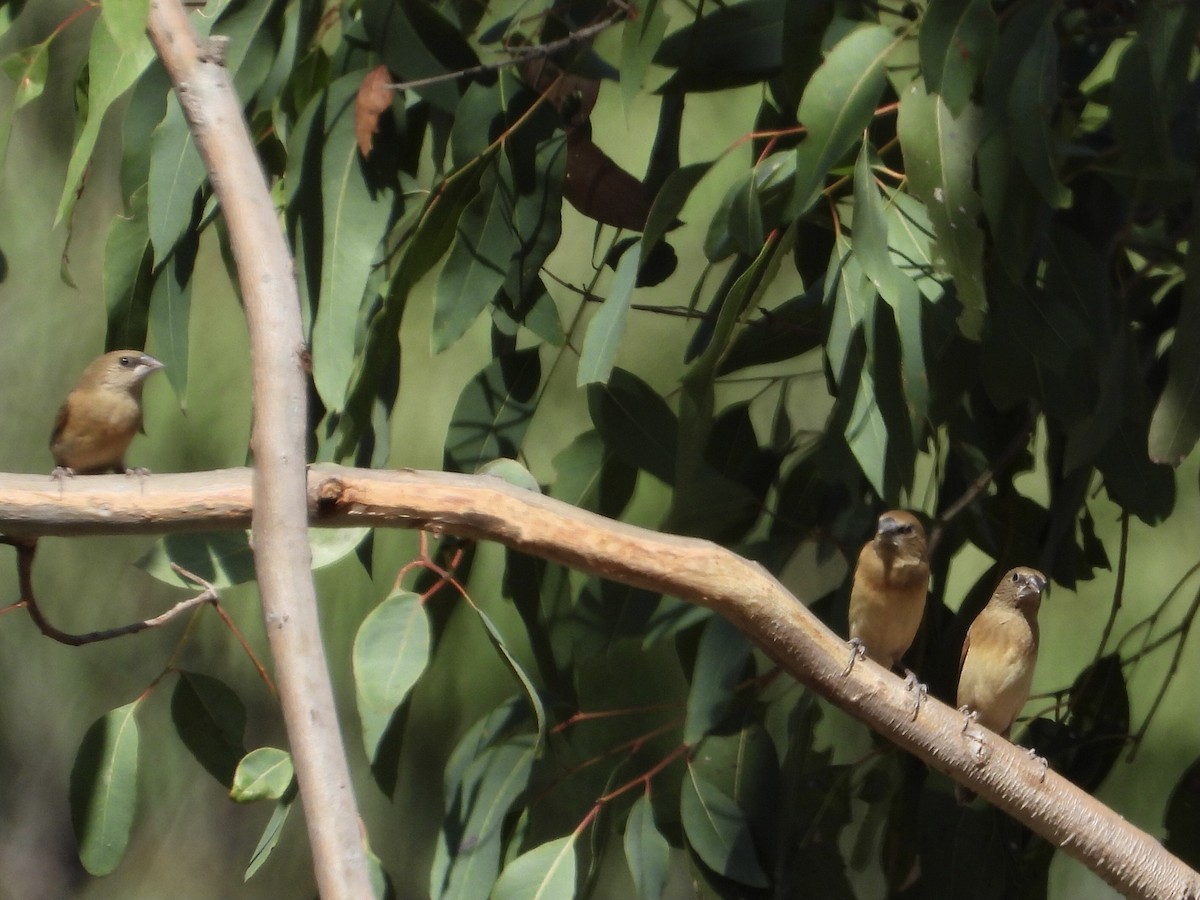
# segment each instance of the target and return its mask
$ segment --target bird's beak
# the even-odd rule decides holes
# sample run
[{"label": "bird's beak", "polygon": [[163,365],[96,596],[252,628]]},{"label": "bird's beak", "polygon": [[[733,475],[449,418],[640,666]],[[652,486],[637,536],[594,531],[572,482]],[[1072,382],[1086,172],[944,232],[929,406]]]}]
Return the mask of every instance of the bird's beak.
[{"label": "bird's beak", "polygon": [[137,366],[135,372],[139,379],[144,379],[158,370],[165,368],[164,364],[148,354],[142,354],[140,361]]}]

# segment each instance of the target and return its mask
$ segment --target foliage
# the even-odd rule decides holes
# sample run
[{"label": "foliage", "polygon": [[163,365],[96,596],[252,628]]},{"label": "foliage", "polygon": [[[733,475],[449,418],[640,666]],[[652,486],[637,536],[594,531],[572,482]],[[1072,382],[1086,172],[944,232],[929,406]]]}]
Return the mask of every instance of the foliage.
[{"label": "foliage", "polygon": [[[1200,6],[1184,2],[1089,4],[928,0],[893,6],[829,0],[744,0],[731,4],[433,4],[420,0],[211,2],[195,26],[230,38],[226,56],[293,248],[311,336],[314,456],[368,466],[396,462],[402,400],[428,387],[400,356],[411,340],[470,361],[444,440],[443,467],[471,473],[498,459],[518,459],[560,500],[722,542],[792,578],[837,631],[844,627],[844,590],[810,596],[861,543],[880,509],[901,505],[922,510],[940,535],[926,633],[910,661],[936,694],[951,699],[960,635],[1009,564],[1036,564],[1067,590],[1126,558],[1129,516],[1151,526],[1171,518],[1181,486],[1174,470],[1200,438],[1200,216],[1195,216]],[[730,626],[674,599],[574,576],[556,566],[506,553],[501,577],[464,589],[477,559],[466,552],[448,580],[389,590],[396,572],[376,571],[384,600],[363,621],[352,653],[362,740],[379,788],[389,794],[418,734],[404,727],[416,690],[452,648],[447,620],[464,599],[512,680],[513,697],[473,715],[441,769],[443,811],[425,885],[432,897],[601,896],[616,879],[648,899],[689,878],[709,896],[792,896],[819,876],[828,896],[855,896],[871,870],[904,895],[957,896],[964,863],[995,876],[998,893],[1046,894],[1051,849],[986,811],[955,812],[944,781],[882,750],[852,764],[819,736],[839,733],[828,708],[788,683]],[[17,91],[0,127],[0,153],[17,109],[39,101],[56,39],[91,26],[86,65],[78,74],[78,130],[56,216],[69,223],[102,124],[120,115],[122,216],[103,238],[109,346],[153,344],[182,400],[188,389],[192,290],[201,235],[222,237],[220,211],[167,80],[142,34],[147,3],[111,0],[14,49],[0,64]],[[1127,742],[1141,743],[1156,705],[1131,705],[1127,668],[1161,644],[1181,651],[1194,608],[1161,638],[1146,639],[1169,603],[1113,640],[1120,591],[1090,664],[1063,685],[1053,711],[1027,730],[1053,766],[1091,791],[1101,787]],[[183,743],[236,800],[278,804],[258,849],[245,851],[250,877],[274,847],[294,795],[286,753],[244,747],[245,707],[212,676],[180,672],[170,710]],[[135,700],[98,719],[85,737],[70,781],[82,860],[96,874],[118,866],[134,817],[140,703]],[[245,540],[171,538],[144,565],[168,579],[167,559],[238,581],[247,576]],[[618,101],[627,112],[651,102],[658,120],[638,150],[650,164],[637,176],[597,122]],[[1173,851],[1198,860],[1194,778],[1184,778],[1165,816]],[[689,117],[713,96],[752,110],[753,133]],[[961,601],[948,590],[953,563],[975,551],[990,563]],[[1096,529],[1107,502],[1121,509],[1123,537],[1114,555]],[[634,332],[652,316],[671,338],[648,360]],[[684,138],[699,126],[728,149],[698,156]],[[375,840],[385,868],[412,859]],[[510,55],[518,63],[435,80]],[[580,266],[567,250],[590,242],[592,263]],[[562,434],[551,464],[535,443]],[[362,536],[338,543],[327,561],[349,554]],[[559,41],[548,60],[521,48]]]}]

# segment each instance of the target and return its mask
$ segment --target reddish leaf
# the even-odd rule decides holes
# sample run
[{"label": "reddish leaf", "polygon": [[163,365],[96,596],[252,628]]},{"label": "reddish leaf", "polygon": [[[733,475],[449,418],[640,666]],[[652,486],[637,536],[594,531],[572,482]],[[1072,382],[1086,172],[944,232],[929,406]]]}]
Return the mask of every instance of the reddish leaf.
[{"label": "reddish leaf", "polygon": [[391,107],[392,92],[389,86],[393,80],[386,66],[380,65],[370,71],[363,79],[356,96],[355,105],[355,134],[359,150],[363,157],[367,157],[373,148],[373,136],[377,133],[380,115]]}]

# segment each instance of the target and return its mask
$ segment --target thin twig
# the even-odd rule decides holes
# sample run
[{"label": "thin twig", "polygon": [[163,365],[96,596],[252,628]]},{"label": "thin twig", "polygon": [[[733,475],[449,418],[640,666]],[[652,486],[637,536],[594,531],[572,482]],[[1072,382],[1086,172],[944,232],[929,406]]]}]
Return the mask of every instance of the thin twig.
[{"label": "thin twig", "polygon": [[1118,566],[1111,607],[1109,613],[1098,648],[1096,657],[1097,661],[1102,655],[1113,630],[1117,616],[1122,606],[1127,567],[1129,531],[1129,515],[1128,511],[1122,511],[1120,519],[1120,544]]},{"label": "thin twig", "polygon": [[584,42],[626,18],[626,11],[619,9],[614,15],[573,31],[563,38],[540,45],[521,45],[505,47],[514,56],[494,63],[482,64],[469,68],[413,80],[387,84],[387,88],[398,91],[414,89],[491,73],[533,59],[540,59]]},{"label": "thin twig", "polygon": [[1015,434],[998,459],[992,466],[983,470],[956,501],[950,505],[938,519],[931,530],[928,546],[928,552],[931,556],[942,537],[945,527],[962,512],[972,504],[994,479],[997,472],[1002,471],[1028,442],[1037,422],[1037,408],[1031,408],[1028,419],[1024,427]]},{"label": "thin twig", "polygon": [[180,602],[158,616],[109,629],[77,634],[62,631],[49,622],[42,612],[36,600],[32,585],[32,568],[37,546],[36,541],[29,542],[3,537],[0,542],[14,546],[17,551],[18,575],[21,599],[13,606],[25,608],[40,631],[46,636],[60,643],[71,646],[78,646],[112,639],[163,625],[181,613],[206,603],[217,603],[216,590],[210,585],[180,569],[179,573],[206,587],[200,594]]}]

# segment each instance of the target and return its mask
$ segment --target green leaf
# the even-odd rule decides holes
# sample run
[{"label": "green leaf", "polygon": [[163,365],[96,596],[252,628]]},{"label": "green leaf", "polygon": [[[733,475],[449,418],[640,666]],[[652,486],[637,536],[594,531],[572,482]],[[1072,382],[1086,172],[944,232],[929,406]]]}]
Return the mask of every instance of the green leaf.
[{"label": "green leaf", "polygon": [[547,721],[544,705],[537,689],[508,646],[502,633],[487,615],[476,605],[471,606],[484,627],[489,639],[500,655],[505,664],[517,679],[525,693],[535,717],[537,725],[537,739],[539,745],[545,738],[547,731]]},{"label": "green leaf", "polygon": [[694,745],[719,725],[728,711],[734,698],[737,685],[744,676],[751,653],[750,645],[740,631],[721,616],[714,616],[708,621],[703,630],[697,650],[688,699],[684,733],[685,744]]},{"label": "green leaf", "polygon": [[906,89],[901,100],[898,131],[906,162],[906,172],[914,192],[925,205],[936,236],[939,268],[953,277],[962,310],[959,317],[959,329],[970,340],[979,340],[987,308],[987,300],[983,270],[983,234],[977,223],[982,204],[974,188],[974,160],[980,141],[982,118],[976,106],[966,105],[958,116],[954,116],[938,96],[926,92],[918,79]]},{"label": "green leaf", "polygon": [[642,237],[643,254],[648,257],[682,211],[689,197],[701,180],[713,166],[713,162],[709,161],[683,166],[671,172],[656,195],[650,210]]},{"label": "green leaf", "polygon": [[104,0],[102,20],[109,30],[116,45],[123,51],[136,50],[140,44],[146,40],[146,28],[149,9],[149,0]]},{"label": "green leaf", "polygon": [[364,73],[360,70],[341,77],[328,90],[321,172],[323,216],[323,234],[320,291],[312,332],[313,381],[327,410],[343,409],[354,363],[355,339],[361,304],[392,210],[392,191],[367,182],[355,135],[354,100]]},{"label": "green leaf", "polygon": [[649,0],[639,8],[639,15],[636,19],[626,18],[622,25],[622,38],[620,64],[620,83],[623,105],[627,118],[631,113],[634,102],[640,91],[647,72],[665,35],[669,20],[663,9],[663,3],[658,0]]},{"label": "green leaf", "polygon": [[221,784],[230,787],[239,762],[246,754],[243,742],[246,718],[245,708],[239,697],[224,683],[213,677],[188,671],[181,671],[171,701],[172,720],[181,739],[199,763]]},{"label": "green leaf", "polygon": [[108,875],[118,867],[127,847],[136,807],[139,736],[135,715],[141,700],[136,700],[97,719],[88,729],[77,753],[70,777],[70,798],[72,822],[82,864],[93,876]]},{"label": "green leaf", "polygon": [[619,518],[632,497],[637,479],[637,468],[611,454],[595,430],[589,430],[579,434],[570,445],[556,455],[553,462],[557,475],[551,490],[552,496],[564,502],[614,518]]},{"label": "green leaf", "polygon": [[281,800],[294,785],[294,770],[291,756],[286,750],[270,747],[261,747],[252,751],[240,760],[234,775],[230,793],[231,799],[239,803],[248,803],[264,800]]},{"label": "green leaf", "polygon": [[[461,771],[461,778],[446,784],[447,810],[431,871],[430,895],[435,900],[445,897],[460,900],[487,900],[499,872],[503,839],[502,826],[512,805],[526,789],[535,757],[535,738],[531,735],[519,735],[468,757],[470,761]],[[479,736],[472,731],[464,739],[474,744]]]},{"label": "green leaf", "polygon": [[[134,563],[157,580],[176,586],[194,588],[196,584],[176,574],[169,564],[174,563],[221,589],[255,580],[256,574],[248,532],[181,533],[164,537]],[[309,528],[309,539],[312,555],[312,568],[316,570],[334,564],[352,553],[371,531],[366,528],[335,529],[325,528]]]},{"label": "green leaf", "polygon": [[619,368],[614,369],[607,384],[592,384],[588,389],[588,407],[594,425],[608,449],[618,458],[629,464],[645,470],[667,484],[673,484],[678,438],[678,423],[673,412],[659,395],[633,374]]},{"label": "green leaf", "polygon": [[[1154,410],[1149,429],[1149,452],[1151,460],[1178,466],[1191,451],[1200,437],[1200,217],[1194,215],[1184,269],[1183,299],[1169,355],[1169,369],[1166,384]],[[1198,196],[1193,205],[1200,201]]]},{"label": "green leaf", "polygon": [[282,836],[282,830],[293,805],[294,799],[298,794],[294,793],[278,802],[254,850],[243,876],[244,881],[248,881],[267,860]]},{"label": "green leaf", "polygon": [[998,30],[997,17],[988,0],[931,0],[921,22],[918,38],[922,75],[929,91],[940,96],[942,101],[953,116],[958,116],[969,101],[980,73],[984,71],[996,42]]},{"label": "green leaf", "polygon": [[701,777],[694,766],[690,764],[683,780],[681,796],[681,816],[685,835],[690,845],[705,864],[715,872],[738,883],[757,888],[766,888],[770,882],[759,861],[745,816],[733,800]]},{"label": "green leaf", "polygon": [[382,309],[368,322],[365,348],[357,359],[344,410],[339,423],[340,434],[335,457],[340,459],[350,454],[370,427],[377,397],[386,390],[389,375],[399,370],[399,328],[409,294],[418,281],[433,268],[449,248],[453,240],[457,221],[466,205],[476,193],[485,160],[454,172],[432,191],[419,217],[415,232],[408,239],[396,272],[384,295]]},{"label": "green leaf", "polygon": [[473,473],[484,463],[500,458],[514,458],[518,455],[535,408],[538,388],[541,382],[541,367],[537,347],[501,355],[494,359],[469,382],[463,390],[456,405],[447,434],[445,449],[445,468],[449,471]]},{"label": "green leaf", "polygon": [[481,182],[479,193],[467,206],[457,224],[455,242],[437,280],[431,345],[434,353],[440,353],[458,340],[491,302],[505,280],[510,261],[519,248],[519,241],[510,224],[513,208],[513,199],[496,180],[494,167],[489,167]]},{"label": "green leaf", "polygon": [[670,873],[670,845],[658,829],[654,820],[653,806],[648,790],[631,807],[625,827],[624,842],[625,857],[640,900],[660,900]]},{"label": "green leaf", "polygon": [[17,51],[0,62],[0,68],[15,84],[16,88],[11,107],[6,114],[10,119],[12,114],[39,97],[44,91],[49,64],[49,51],[52,37],[42,42]]},{"label": "green leaf", "polygon": [[813,206],[820,194],[829,170],[861,140],[863,131],[871,121],[885,84],[887,58],[903,38],[895,36],[888,27],[870,26],[853,31],[834,46],[808,83],[796,115],[807,131],[807,135],[796,151],[796,183],[788,208],[787,218],[797,218]]},{"label": "green leaf", "polygon": [[161,539],[134,564],[160,581],[178,586],[195,587],[193,583],[182,578],[171,569],[172,562],[221,589],[255,579],[254,560],[246,532],[213,532],[169,535]]},{"label": "green leaf", "polygon": [[763,365],[792,359],[821,346],[824,335],[824,319],[822,285],[816,282],[805,293],[790,299],[763,314],[741,330],[721,360],[717,375],[726,375],[751,366]]},{"label": "green leaf", "polygon": [[878,295],[874,287],[863,273],[861,263],[850,251],[850,242],[842,231],[836,235],[830,264],[826,272],[825,296],[831,298],[832,308],[828,337],[825,342],[825,349],[834,381],[841,385],[854,374],[849,363],[855,335],[864,321],[873,316]]},{"label": "green leaf", "polygon": [[144,187],[132,195],[129,215],[117,217],[113,222],[106,241],[102,285],[108,314],[107,345],[117,347],[145,347],[153,285],[152,253],[147,226],[147,192]]},{"label": "green leaf", "polygon": [[603,384],[607,382],[611,374],[624,332],[641,257],[641,243],[638,242],[623,254],[619,263],[610,289],[599,310],[587,327],[577,371],[576,386],[581,387],[591,384]]},{"label": "green leaf", "polygon": [[191,230],[196,216],[195,203],[197,193],[207,181],[207,172],[197,150],[179,103],[173,97],[168,103],[165,117],[152,133],[149,176],[149,222],[150,238],[155,250],[155,265],[160,267],[177,243]]},{"label": "green leaf", "polygon": [[780,69],[782,58],[784,0],[746,0],[739,3],[723,6],[692,24],[679,29],[663,40],[654,59],[655,64],[678,70],[658,89],[659,93],[715,91],[762,82]]},{"label": "green leaf", "polygon": [[1155,72],[1161,50],[1153,39],[1139,34],[1122,55],[1108,96],[1112,129],[1123,164],[1132,172],[1144,175],[1167,175],[1174,167],[1171,130],[1172,116],[1161,95]]},{"label": "green leaf", "polygon": [[[372,46],[382,57],[385,64],[401,80],[415,80],[471,68],[479,64],[479,60],[458,28],[446,19],[434,5],[417,0],[366,0],[362,4],[362,21]],[[453,112],[460,93],[455,83],[447,81],[415,88],[415,92],[446,112]]]},{"label": "green leaf", "polygon": [[98,24],[92,31],[88,62],[90,80],[87,119],[77,139],[69,162],[63,190],[54,219],[55,225],[70,217],[85,170],[91,158],[104,116],[108,109],[134,82],[154,57],[154,52],[148,40],[142,40],[126,51],[116,44],[109,28]]},{"label": "green leaf", "polygon": [[1014,152],[1044,200],[1053,208],[1063,208],[1069,205],[1072,194],[1062,183],[1058,175],[1060,152],[1054,130],[1059,88],[1058,39],[1056,32],[1057,11],[1050,6],[1040,10],[1041,24],[1016,68],[1007,99],[1008,133]]},{"label": "green leaf", "polygon": [[575,896],[576,864],[574,846],[578,834],[572,834],[545,843],[524,853],[506,866],[497,880],[491,895],[492,900],[569,900]]},{"label": "green leaf", "polygon": [[353,650],[353,665],[357,704],[367,758],[374,761],[381,741],[397,708],[403,703],[428,664],[431,646],[429,623],[419,596],[408,591],[394,591],[365,618],[356,635]]},{"label": "green leaf", "polygon": [[188,373],[192,276],[199,244],[199,231],[188,231],[182,238],[157,274],[150,298],[149,324],[154,340],[154,354],[166,367],[165,372],[182,408],[186,408]]},{"label": "green leaf", "polygon": [[541,493],[541,487],[535,476],[522,464],[513,459],[501,458],[486,463],[479,467],[477,474],[488,475],[498,478],[514,486],[537,493]]}]

